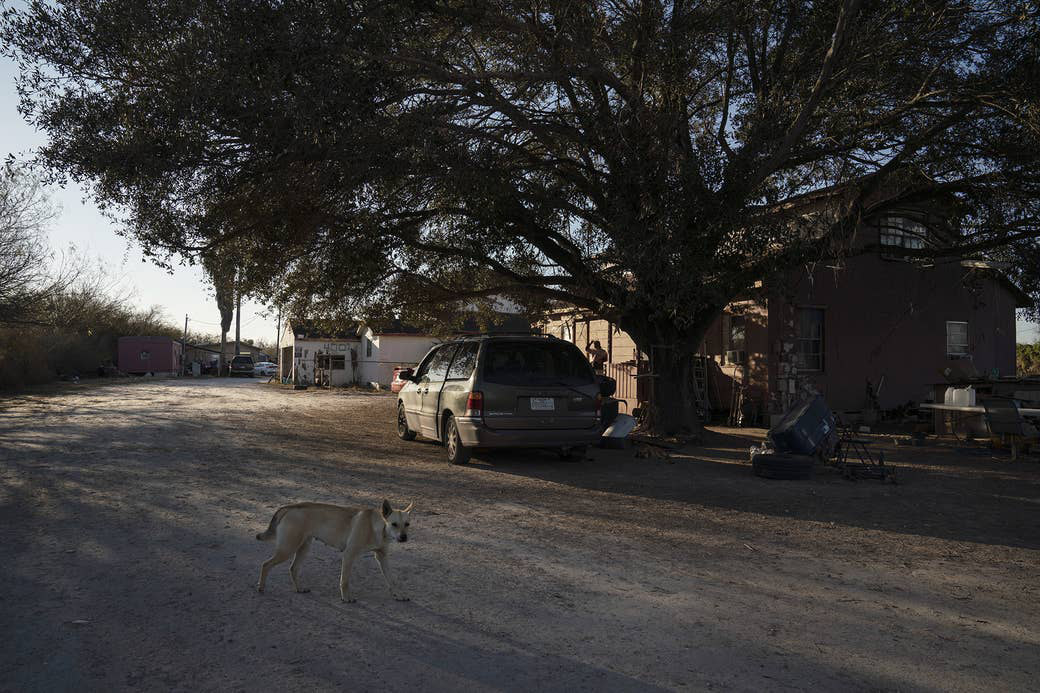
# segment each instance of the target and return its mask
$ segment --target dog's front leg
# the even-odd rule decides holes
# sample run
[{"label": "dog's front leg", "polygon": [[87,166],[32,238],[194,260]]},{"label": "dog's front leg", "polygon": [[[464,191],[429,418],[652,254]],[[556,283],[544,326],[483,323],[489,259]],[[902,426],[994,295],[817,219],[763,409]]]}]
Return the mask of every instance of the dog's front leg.
[{"label": "dog's front leg", "polygon": [[348,550],[343,553],[340,582],[341,600],[348,603],[352,603],[357,600],[351,595],[349,587],[349,579],[352,566],[358,554]]},{"label": "dog's front leg", "polygon": [[374,551],[374,555],[377,561],[388,588],[395,600],[402,601],[409,601],[409,598],[400,593],[396,588],[389,574],[388,558],[387,551],[384,549]]}]

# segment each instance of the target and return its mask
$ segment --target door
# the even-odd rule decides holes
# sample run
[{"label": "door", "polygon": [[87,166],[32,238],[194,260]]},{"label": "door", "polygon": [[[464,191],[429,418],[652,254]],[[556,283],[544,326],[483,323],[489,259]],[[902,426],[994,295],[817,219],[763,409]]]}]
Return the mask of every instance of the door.
[{"label": "door", "polygon": [[435,348],[430,351],[415,370],[414,376],[416,380],[405,384],[399,395],[404,408],[409,428],[414,431],[421,432],[421,416],[423,392],[428,386],[428,372],[432,360],[440,348]]},{"label": "door", "polygon": [[440,396],[448,370],[450,364],[457,349],[457,344],[449,344],[441,347],[433,354],[427,370],[422,376],[418,385],[421,394],[420,415],[420,433],[426,437],[436,439],[440,438],[438,425],[439,403]]}]

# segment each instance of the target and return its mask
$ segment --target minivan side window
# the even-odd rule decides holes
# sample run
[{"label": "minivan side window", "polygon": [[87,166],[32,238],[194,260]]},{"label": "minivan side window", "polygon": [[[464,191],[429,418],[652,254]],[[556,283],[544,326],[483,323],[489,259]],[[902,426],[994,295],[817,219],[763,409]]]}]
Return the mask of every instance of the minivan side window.
[{"label": "minivan side window", "polygon": [[441,347],[437,347],[429,353],[420,364],[415,373],[416,378],[421,378],[427,375],[431,364],[437,353],[444,349]]},{"label": "minivan side window", "polygon": [[479,348],[479,342],[468,342],[460,345],[455,357],[447,373],[447,380],[465,380],[470,377],[476,364],[477,355]]},{"label": "minivan side window", "polygon": [[440,381],[444,380],[453,356],[457,348],[457,344],[449,344],[439,349],[433,356],[429,363],[429,368],[426,374],[430,381]]}]

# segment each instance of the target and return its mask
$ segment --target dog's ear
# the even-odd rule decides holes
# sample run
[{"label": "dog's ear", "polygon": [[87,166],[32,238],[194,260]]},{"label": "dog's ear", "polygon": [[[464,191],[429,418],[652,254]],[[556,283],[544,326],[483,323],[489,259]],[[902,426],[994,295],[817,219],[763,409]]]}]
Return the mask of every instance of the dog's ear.
[{"label": "dog's ear", "polygon": [[391,507],[388,501],[385,498],[382,503],[381,509],[382,515],[385,518],[389,516],[393,512]]},{"label": "dog's ear", "polygon": [[406,513],[410,513],[413,508],[414,504],[414,502],[410,503],[409,504],[402,512]]}]

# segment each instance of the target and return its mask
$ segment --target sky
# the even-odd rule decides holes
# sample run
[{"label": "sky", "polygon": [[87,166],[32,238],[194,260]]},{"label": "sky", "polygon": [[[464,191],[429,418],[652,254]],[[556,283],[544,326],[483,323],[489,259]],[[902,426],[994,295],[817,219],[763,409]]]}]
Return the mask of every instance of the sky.
[{"label": "sky", "polygon": [[[76,252],[101,260],[142,308],[159,305],[172,324],[182,325],[186,314],[189,319],[189,331],[196,333],[219,334],[219,313],[204,276],[198,267],[175,267],[172,274],[144,260],[140,247],[117,233],[115,223],[104,217],[78,186],[51,189],[51,198],[61,209],[50,230],[51,247],[60,252],[74,245]],[[0,56],[0,153],[5,158],[10,152],[20,159],[30,158],[33,149],[46,141],[45,136],[26,123],[17,111],[18,102],[15,86],[17,68],[9,58]],[[242,337],[272,343],[277,340],[275,315],[259,304],[244,299],[242,309]],[[1030,343],[1040,340],[1040,326],[1019,320],[1017,327],[1017,341]]]},{"label": "sky", "polygon": [[[144,260],[140,247],[117,233],[115,223],[103,216],[78,186],[63,188],[52,187],[49,191],[51,201],[59,207],[59,215],[48,230],[53,251],[67,254],[70,246],[74,246],[76,253],[100,260],[114,279],[119,293],[129,292],[139,307],[160,306],[172,325],[183,326],[187,314],[190,332],[218,335],[220,315],[204,275],[198,267],[175,267],[173,274]],[[33,148],[45,143],[46,137],[24,122],[17,110],[18,100],[14,84],[18,70],[10,59],[0,56],[0,160],[12,153],[21,160],[30,158]],[[272,313],[267,317],[265,306],[244,300],[242,307],[242,337],[272,343],[276,341],[276,316]],[[229,336],[234,339],[233,324]]]}]

